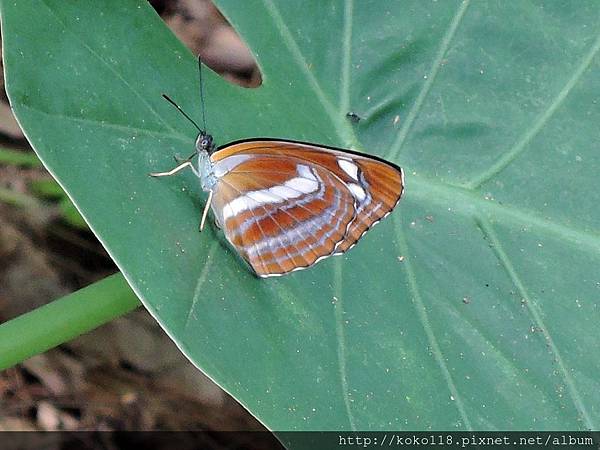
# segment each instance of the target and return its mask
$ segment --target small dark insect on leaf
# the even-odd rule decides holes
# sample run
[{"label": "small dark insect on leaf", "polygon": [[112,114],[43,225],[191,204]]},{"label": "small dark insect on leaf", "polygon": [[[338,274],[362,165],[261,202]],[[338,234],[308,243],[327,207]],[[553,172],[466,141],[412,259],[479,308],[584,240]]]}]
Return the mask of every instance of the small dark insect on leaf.
[{"label": "small dark insect on leaf", "polygon": [[348,112],[346,115],[346,117],[348,117],[350,121],[354,123],[358,123],[358,122],[363,119],[357,114],[353,112]]}]

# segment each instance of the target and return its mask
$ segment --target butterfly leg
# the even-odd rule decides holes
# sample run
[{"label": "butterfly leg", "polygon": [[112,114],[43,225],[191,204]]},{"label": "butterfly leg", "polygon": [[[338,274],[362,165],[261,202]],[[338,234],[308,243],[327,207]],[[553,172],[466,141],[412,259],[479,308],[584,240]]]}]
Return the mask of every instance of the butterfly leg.
[{"label": "butterfly leg", "polygon": [[163,172],[154,172],[149,174],[150,176],[155,177],[169,176],[173,175],[187,167],[191,168],[195,175],[199,177],[199,174],[193,165],[192,161],[187,160],[185,161],[169,171]]},{"label": "butterfly leg", "polygon": [[185,159],[176,154],[173,157],[176,163],[182,163],[186,161],[191,161],[194,156],[196,156],[197,152],[195,152],[187,158],[185,158]]},{"label": "butterfly leg", "polygon": [[209,192],[207,201],[204,208],[199,227],[199,231],[202,232],[203,230],[207,215],[210,208],[213,194],[212,190],[209,191]]}]

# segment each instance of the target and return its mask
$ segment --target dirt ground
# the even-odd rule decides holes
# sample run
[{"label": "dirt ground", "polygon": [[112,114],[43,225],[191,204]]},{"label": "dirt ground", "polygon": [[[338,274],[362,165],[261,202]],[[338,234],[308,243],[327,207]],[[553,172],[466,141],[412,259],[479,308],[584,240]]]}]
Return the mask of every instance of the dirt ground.
[{"label": "dirt ground", "polygon": [[[148,314],[142,308],[75,340],[0,373],[0,430],[265,430],[262,426],[234,400],[190,364]],[[17,201],[0,198],[0,323],[116,272],[116,268],[89,230],[76,228],[65,221],[58,203],[40,198],[31,189],[32,182],[51,178],[43,168],[0,164],[0,188],[17,196]],[[205,0],[154,1],[152,4],[168,25],[190,49],[227,79],[245,86],[258,86],[260,75],[252,57],[243,43],[212,4]],[[3,88],[0,95],[0,146],[27,152],[31,150],[10,111]],[[233,435],[230,442],[222,447],[267,448],[272,445],[258,437],[256,443],[240,442],[241,437]]]}]

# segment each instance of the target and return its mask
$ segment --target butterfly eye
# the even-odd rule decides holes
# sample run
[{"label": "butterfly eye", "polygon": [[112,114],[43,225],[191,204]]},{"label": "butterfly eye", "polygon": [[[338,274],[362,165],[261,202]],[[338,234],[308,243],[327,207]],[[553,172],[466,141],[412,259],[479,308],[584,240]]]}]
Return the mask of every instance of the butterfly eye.
[{"label": "butterfly eye", "polygon": [[199,135],[196,142],[196,146],[197,150],[210,150],[213,141],[211,136],[209,135]]}]

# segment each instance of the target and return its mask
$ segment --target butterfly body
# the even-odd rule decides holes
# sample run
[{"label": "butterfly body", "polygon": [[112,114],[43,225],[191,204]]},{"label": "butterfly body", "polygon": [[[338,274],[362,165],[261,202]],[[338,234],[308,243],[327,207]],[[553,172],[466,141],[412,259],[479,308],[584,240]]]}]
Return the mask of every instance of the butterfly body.
[{"label": "butterfly body", "polygon": [[216,222],[231,245],[260,277],[277,276],[308,267],[329,256],[343,253],[349,249],[375,224],[388,215],[398,202],[403,190],[403,174],[401,168],[378,158],[342,149],[295,141],[261,138],[238,141],[216,148],[210,135],[201,131],[196,140],[196,169],[191,164],[190,159],[171,171],[152,175],[171,175],[187,164],[194,169],[203,190],[210,193],[201,223],[201,229],[210,205]]},{"label": "butterfly body", "polygon": [[212,136],[205,134],[199,134],[196,140],[196,155],[198,156],[197,165],[197,174],[200,180],[201,186],[204,192],[209,192],[213,189],[217,182],[217,179],[214,172],[214,166],[211,160],[210,155],[215,149]]}]

